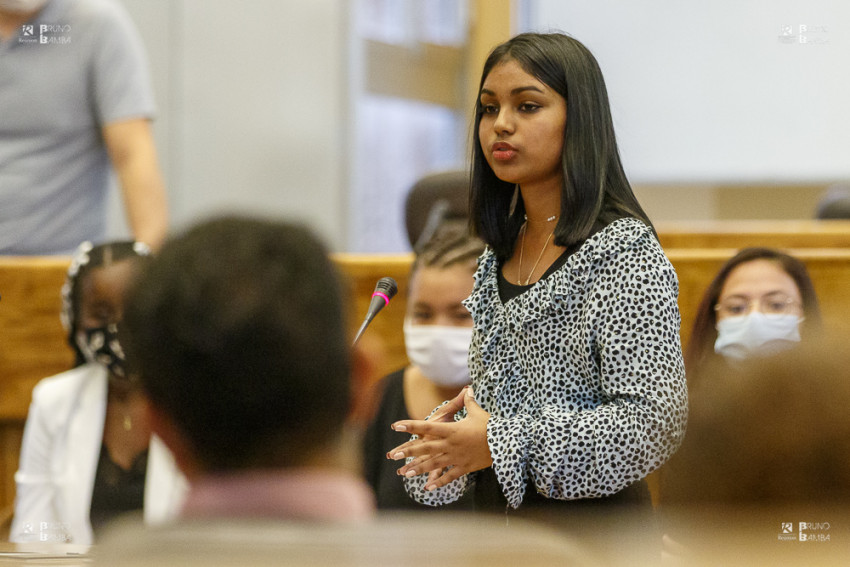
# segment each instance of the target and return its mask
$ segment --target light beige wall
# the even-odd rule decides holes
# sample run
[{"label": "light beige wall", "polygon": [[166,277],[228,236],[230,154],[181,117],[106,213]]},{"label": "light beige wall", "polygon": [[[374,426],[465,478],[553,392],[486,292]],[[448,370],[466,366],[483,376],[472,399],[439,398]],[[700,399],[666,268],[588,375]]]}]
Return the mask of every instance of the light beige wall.
[{"label": "light beige wall", "polygon": [[653,221],[751,219],[809,219],[813,217],[818,202],[826,190],[826,184],[787,184],[735,185],[689,184],[634,184],[634,192]]}]

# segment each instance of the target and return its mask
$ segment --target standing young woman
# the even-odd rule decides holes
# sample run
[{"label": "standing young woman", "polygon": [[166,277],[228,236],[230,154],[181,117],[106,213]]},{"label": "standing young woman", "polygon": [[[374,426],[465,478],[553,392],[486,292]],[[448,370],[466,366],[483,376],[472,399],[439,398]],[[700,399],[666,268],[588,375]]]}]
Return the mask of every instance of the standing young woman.
[{"label": "standing young woman", "polygon": [[388,458],[407,461],[397,472],[405,477],[409,495],[422,502],[437,505],[452,501],[472,487],[477,508],[498,510],[525,509],[592,499],[648,501],[644,478],[668,459],[683,439],[687,412],[687,393],[680,345],[677,278],[625,176],[616,145],[604,81],[594,57],[581,43],[563,34],[522,34],[495,48],[484,65],[476,110],[470,209],[474,231],[487,243],[467,305],[475,321],[470,353],[471,386],[425,421],[403,420],[392,426],[415,437],[387,453]]}]

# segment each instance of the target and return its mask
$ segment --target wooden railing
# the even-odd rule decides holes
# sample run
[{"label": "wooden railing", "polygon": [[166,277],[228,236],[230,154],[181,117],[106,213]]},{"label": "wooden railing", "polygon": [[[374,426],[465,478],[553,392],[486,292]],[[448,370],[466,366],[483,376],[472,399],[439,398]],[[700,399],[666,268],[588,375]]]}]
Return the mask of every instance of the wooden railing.
[{"label": "wooden railing", "polygon": [[[0,257],[0,420],[0,507],[12,503],[14,496],[13,475],[16,469],[23,427],[33,386],[42,378],[68,369],[73,361],[59,319],[60,291],[69,259],[61,257],[45,258]],[[372,352],[377,363],[373,375],[382,376],[407,364],[402,333],[411,255],[361,255],[339,254],[333,257],[346,279],[349,304],[348,322],[352,337],[363,319],[377,280],[385,276],[393,277],[399,284],[398,296],[377,316],[361,340],[360,345]],[[836,331],[845,328],[850,315],[850,237],[830,228],[810,233],[808,226],[799,225],[806,233],[774,230],[772,240],[763,242],[751,240],[753,232],[741,231],[740,245],[745,246],[758,244],[786,248],[806,264],[812,277],[822,306],[826,329]],[[658,227],[668,231],[660,234],[666,252],[678,274],[680,286],[679,305],[682,317],[682,342],[687,342],[696,309],[707,285],[718,269],[740,246],[729,246],[729,231],[704,231],[700,234],[724,234],[716,240],[686,240],[683,234],[676,235],[664,227]],[[677,248],[668,243],[685,242],[719,243],[723,246]],[[802,244],[796,248],[785,243]],[[816,247],[818,237],[823,245]]]}]

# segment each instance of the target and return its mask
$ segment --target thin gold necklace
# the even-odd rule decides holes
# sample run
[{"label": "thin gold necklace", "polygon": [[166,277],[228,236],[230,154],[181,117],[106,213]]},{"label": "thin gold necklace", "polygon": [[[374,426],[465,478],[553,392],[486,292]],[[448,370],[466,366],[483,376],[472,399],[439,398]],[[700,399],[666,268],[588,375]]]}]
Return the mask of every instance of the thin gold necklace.
[{"label": "thin gold necklace", "polygon": [[[554,229],[549,235],[544,243],[539,255],[523,285],[528,286],[531,279],[554,233]],[[517,272],[517,281],[522,283],[521,271],[524,248],[525,235],[527,231],[527,216],[525,221],[522,226],[522,234],[520,254]],[[552,221],[558,216],[554,216],[547,218],[548,223]]]}]

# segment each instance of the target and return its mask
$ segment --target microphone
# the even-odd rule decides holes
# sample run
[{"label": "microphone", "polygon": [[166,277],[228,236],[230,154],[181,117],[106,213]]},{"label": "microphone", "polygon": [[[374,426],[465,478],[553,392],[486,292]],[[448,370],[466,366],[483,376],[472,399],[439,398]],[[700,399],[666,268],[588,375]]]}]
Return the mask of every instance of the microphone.
[{"label": "microphone", "polygon": [[390,277],[383,277],[377,282],[375,290],[372,295],[372,299],[365,318],[353,341],[352,346],[356,345],[365,330],[380,310],[387,305],[397,292],[398,288],[396,281]]}]

